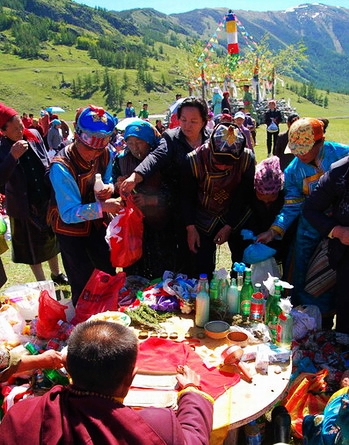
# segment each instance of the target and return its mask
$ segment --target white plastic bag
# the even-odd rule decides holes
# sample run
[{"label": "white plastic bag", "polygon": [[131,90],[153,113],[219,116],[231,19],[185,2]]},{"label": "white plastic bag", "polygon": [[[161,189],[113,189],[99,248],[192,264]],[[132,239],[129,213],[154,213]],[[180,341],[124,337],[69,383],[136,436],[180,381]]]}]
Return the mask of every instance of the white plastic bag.
[{"label": "white plastic bag", "polygon": [[259,262],[251,265],[251,279],[253,286],[257,283],[261,283],[263,288],[263,282],[268,279],[268,272],[271,276],[281,278],[281,276],[279,268],[274,257],[271,257],[264,261]]}]

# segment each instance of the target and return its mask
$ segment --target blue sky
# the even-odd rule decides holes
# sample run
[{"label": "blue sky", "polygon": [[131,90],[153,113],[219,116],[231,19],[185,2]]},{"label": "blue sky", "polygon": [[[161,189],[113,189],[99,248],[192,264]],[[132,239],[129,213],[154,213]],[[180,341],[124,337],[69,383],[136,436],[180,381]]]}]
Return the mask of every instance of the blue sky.
[{"label": "blue sky", "polygon": [[[99,6],[111,10],[119,11],[137,8],[153,8],[158,11],[166,14],[186,12],[196,9],[209,8],[216,8],[221,7],[234,10],[235,9],[263,11],[283,10],[300,4],[311,3],[316,3],[311,1],[283,0],[276,1],[274,0],[249,0],[246,2],[234,2],[231,0],[200,0],[200,2],[191,2],[187,0],[177,0],[173,1],[161,0],[128,0],[124,2],[112,0],[74,0],[78,3],[81,3],[92,7]],[[340,6],[349,8],[349,4],[348,0],[324,0],[317,3],[333,6]]]}]

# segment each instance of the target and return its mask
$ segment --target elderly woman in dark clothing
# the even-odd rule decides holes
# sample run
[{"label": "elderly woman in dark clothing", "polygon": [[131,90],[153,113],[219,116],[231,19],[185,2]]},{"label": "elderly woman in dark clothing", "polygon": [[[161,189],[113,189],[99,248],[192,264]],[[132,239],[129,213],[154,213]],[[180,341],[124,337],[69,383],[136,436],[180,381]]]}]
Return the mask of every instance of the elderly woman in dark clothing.
[{"label": "elderly woman in dark clothing", "polygon": [[49,181],[46,176],[49,168],[49,161],[43,141],[39,133],[33,129],[25,129],[19,115],[15,110],[0,102],[0,187],[5,190],[7,212],[10,218],[12,241],[12,260],[16,263],[29,264],[35,276],[36,280],[41,281],[45,280],[45,275],[41,263],[48,261],[51,272],[51,278],[59,284],[68,284],[68,278],[59,271],[58,255],[59,249],[55,234],[47,224],[46,219],[51,190]]},{"label": "elderly woman in dark clothing", "polygon": [[[171,194],[165,175],[158,171],[136,186],[134,190],[133,201],[141,210],[144,215],[143,254],[141,259],[131,266],[124,269],[128,275],[138,275],[152,280],[162,276],[165,270],[175,270],[175,262],[176,246],[174,236],[173,218],[171,218],[172,206]],[[131,124],[126,127],[124,135],[127,144],[126,148],[115,157],[113,168],[113,179],[116,184],[115,190],[134,170],[158,145],[160,140],[160,134],[149,122],[139,121]]]},{"label": "elderly woman in dark clothing", "polygon": [[329,251],[328,255],[330,266],[336,270],[337,275],[335,295],[336,327],[336,331],[343,333],[349,334],[349,302],[348,287],[349,265],[349,162],[349,155],[332,164],[331,169],[321,177],[316,188],[308,198],[305,203],[303,212],[305,217],[313,227],[317,229],[323,237],[329,237]]},{"label": "elderly woman in dark clothing", "polygon": [[[241,228],[252,231],[255,235],[268,229],[281,209],[284,203],[284,175],[280,167],[279,157],[273,156],[263,160],[256,166],[254,181],[254,186],[255,192],[250,205],[250,213],[246,221],[243,223]],[[288,256],[292,243],[295,232],[296,224],[295,222],[286,232],[282,240],[274,240],[270,243],[270,247],[274,248],[277,252],[275,256],[276,261],[282,264],[284,273],[285,272]],[[232,259],[233,263],[242,261],[244,249],[251,243],[251,240],[244,240],[239,231],[234,233],[230,240],[232,247]]]},{"label": "elderly woman in dark clothing", "polygon": [[174,211],[172,216],[174,220],[175,228],[174,234],[177,244],[177,259],[176,272],[190,273],[190,269],[191,265],[190,256],[186,241],[186,233],[183,221],[180,215],[180,169],[184,161],[187,154],[194,149],[202,145],[209,138],[210,133],[206,128],[208,113],[208,108],[206,103],[202,98],[188,97],[178,106],[177,113],[180,125],[179,127],[165,131],[162,136],[159,146],[154,150],[135,168],[133,172],[120,186],[120,193],[125,195],[132,192],[135,186],[158,171],[163,172],[166,176],[170,188]]}]

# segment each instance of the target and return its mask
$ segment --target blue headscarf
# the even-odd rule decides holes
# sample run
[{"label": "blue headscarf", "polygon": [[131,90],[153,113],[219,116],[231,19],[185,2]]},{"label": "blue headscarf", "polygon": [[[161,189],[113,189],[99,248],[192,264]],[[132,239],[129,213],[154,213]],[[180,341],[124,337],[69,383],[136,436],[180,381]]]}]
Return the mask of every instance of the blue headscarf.
[{"label": "blue headscarf", "polygon": [[125,128],[124,138],[126,141],[128,137],[133,136],[143,140],[149,144],[153,148],[157,147],[159,143],[161,137],[160,133],[156,130],[154,126],[148,122],[140,120],[141,121],[135,121],[130,124]]}]

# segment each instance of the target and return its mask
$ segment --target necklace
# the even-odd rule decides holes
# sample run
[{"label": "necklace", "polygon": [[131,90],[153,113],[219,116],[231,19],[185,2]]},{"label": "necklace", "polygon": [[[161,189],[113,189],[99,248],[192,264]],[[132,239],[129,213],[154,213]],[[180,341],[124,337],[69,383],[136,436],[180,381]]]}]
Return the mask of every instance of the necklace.
[{"label": "necklace", "polygon": [[71,386],[67,386],[67,389],[73,394],[79,396],[88,396],[104,398],[105,399],[114,401],[122,404],[124,399],[123,397],[117,397],[100,393],[90,391],[78,390],[74,388]]}]

